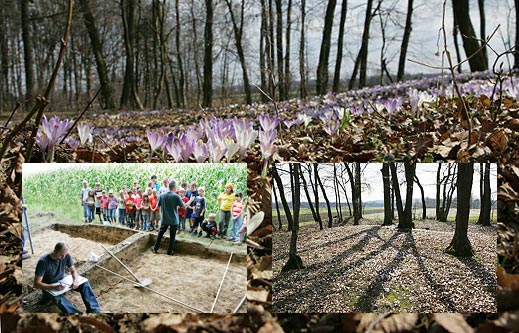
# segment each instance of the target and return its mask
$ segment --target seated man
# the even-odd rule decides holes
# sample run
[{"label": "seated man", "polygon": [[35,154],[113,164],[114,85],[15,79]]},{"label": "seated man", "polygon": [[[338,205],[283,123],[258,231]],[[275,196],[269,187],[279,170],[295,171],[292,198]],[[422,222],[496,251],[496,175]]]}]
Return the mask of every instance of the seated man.
[{"label": "seated man", "polygon": [[54,285],[65,276],[65,268],[68,267],[73,279],[71,289],[80,292],[83,301],[86,307],[88,313],[96,313],[100,312],[100,308],[93,291],[88,281],[78,286],[78,274],[74,266],[74,262],[69,252],[68,245],[63,242],[58,242],[55,246],[53,252],[43,255],[39,260],[36,267],[34,282],[34,287],[43,290],[44,297],[51,299],[56,306],[64,313],[82,313],[71,302],[67,300],[63,294],[55,296],[48,292],[48,290],[63,290],[66,286],[62,284]]}]

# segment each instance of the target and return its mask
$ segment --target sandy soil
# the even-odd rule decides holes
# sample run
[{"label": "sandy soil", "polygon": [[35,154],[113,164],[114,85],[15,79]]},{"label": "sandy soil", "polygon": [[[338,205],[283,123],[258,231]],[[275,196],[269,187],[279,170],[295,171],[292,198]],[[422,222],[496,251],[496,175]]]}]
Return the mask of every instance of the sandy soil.
[{"label": "sandy soil", "polygon": [[[131,269],[139,279],[151,278],[153,282],[148,287],[159,292],[204,312],[210,312],[227,265],[227,261],[202,259],[192,255],[184,255],[177,253],[173,256],[168,256],[162,253],[155,254],[150,251],[136,253],[136,257],[129,265]],[[135,288],[133,283],[106,272],[101,279],[90,280],[103,312],[124,313],[122,312],[141,313],[174,312],[194,312],[194,311],[149,290]],[[89,259],[91,251],[99,255],[104,253],[101,244],[110,248],[113,244],[102,243],[82,238],[72,237],[65,233],[49,229],[45,229],[38,232],[33,232],[32,237],[35,252],[32,257],[23,261],[23,274],[24,294],[34,290],[32,286],[36,264],[40,256],[51,251],[57,241],[69,242],[70,250],[77,267]],[[242,263],[231,263],[228,270],[214,310],[215,313],[232,312],[245,294],[247,286],[246,265]],[[85,310],[79,293],[68,292],[67,297],[79,308]],[[116,273],[133,280],[130,274],[121,267]],[[49,304],[48,312],[58,312],[57,308]],[[246,311],[246,307],[242,307],[241,311]],[[30,249],[27,243],[26,249]]]}]

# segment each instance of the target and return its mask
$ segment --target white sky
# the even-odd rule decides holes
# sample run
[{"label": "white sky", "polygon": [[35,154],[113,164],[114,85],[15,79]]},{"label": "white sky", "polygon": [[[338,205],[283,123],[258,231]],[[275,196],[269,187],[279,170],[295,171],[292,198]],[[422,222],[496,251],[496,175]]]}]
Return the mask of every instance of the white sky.
[{"label": "white sky", "polygon": [[[361,176],[361,182],[363,183],[362,192],[362,200],[365,202],[379,200],[383,200],[383,188],[381,171],[382,163],[369,163],[367,164],[361,164],[361,170],[365,169]],[[424,188],[425,197],[435,198],[436,194],[436,179],[437,163],[417,163],[416,174]],[[319,169],[319,174],[324,184],[325,188],[328,187],[327,194],[330,201],[335,202],[335,197],[331,180],[333,177],[333,164],[320,164]],[[473,198],[479,198],[479,164],[474,164],[474,173],[472,191]],[[290,184],[290,180],[287,172],[280,171],[283,183],[286,187],[284,192],[288,201],[291,201]],[[497,170],[495,164],[491,164],[491,189],[494,200],[497,189],[497,181],[496,176]],[[420,190],[418,186],[414,183],[413,194],[413,199],[421,199]],[[288,164],[276,164],[280,170],[288,171]],[[301,189],[301,202],[307,202],[305,193]],[[406,179],[402,169],[401,175],[399,172],[399,181],[402,182]],[[351,200],[350,192],[350,185],[348,182],[347,186],[349,199]],[[345,202],[345,198],[341,196],[341,202]],[[401,186],[401,191],[405,191],[405,187]],[[311,197],[313,192],[310,190]],[[321,191],[319,196],[322,198]],[[345,176],[347,179],[347,172]],[[308,177],[305,177],[308,181]]]}]

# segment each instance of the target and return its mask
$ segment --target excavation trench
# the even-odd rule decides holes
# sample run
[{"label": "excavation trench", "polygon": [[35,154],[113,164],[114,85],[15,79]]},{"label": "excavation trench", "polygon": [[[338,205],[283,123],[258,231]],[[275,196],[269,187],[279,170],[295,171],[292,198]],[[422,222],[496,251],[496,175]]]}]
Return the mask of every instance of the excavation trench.
[{"label": "excavation trench", "polygon": [[[66,241],[69,245],[71,254],[79,273],[89,280],[101,306],[102,312],[117,313],[157,313],[161,312],[192,313],[197,309],[203,312],[210,312],[231,254],[230,250],[219,248],[217,244],[177,240],[174,256],[165,255],[168,239],[163,239],[158,255],[149,251],[156,238],[156,233],[140,232],[128,229],[101,225],[74,225],[54,224],[32,235],[35,252],[32,257],[23,261],[24,312],[40,313],[60,311],[50,302],[42,299],[42,291],[32,288],[35,267],[40,256],[51,251],[57,241]],[[247,285],[246,258],[244,254],[234,253],[214,308],[215,313],[232,312],[240,302],[246,293]],[[154,281],[147,287],[153,290],[134,287],[133,278],[118,262],[103,250],[101,245],[107,246],[139,279],[150,278]],[[71,291],[66,293],[66,297],[82,310],[85,310],[79,293]],[[88,262],[92,253],[100,256],[98,263]],[[239,312],[246,312],[246,305],[240,307]],[[215,243],[225,241],[218,239]]]}]

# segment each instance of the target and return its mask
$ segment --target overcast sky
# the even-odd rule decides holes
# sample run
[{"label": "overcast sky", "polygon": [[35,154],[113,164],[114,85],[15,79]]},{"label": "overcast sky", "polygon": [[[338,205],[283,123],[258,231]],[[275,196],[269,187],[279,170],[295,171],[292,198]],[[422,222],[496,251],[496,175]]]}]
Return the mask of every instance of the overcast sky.
[{"label": "overcast sky", "polygon": [[[368,201],[383,200],[383,188],[381,170],[382,164],[378,163],[369,163],[367,164],[361,164],[361,170],[363,170],[361,182],[364,184],[362,188],[362,200],[366,202]],[[435,198],[436,194],[436,175],[438,163],[418,163],[416,170],[416,174],[424,188],[425,197]],[[333,187],[331,179],[333,179],[333,164],[321,164],[319,167],[319,172],[321,179],[329,189],[327,194],[330,201],[335,201],[335,197],[333,193]],[[479,198],[479,164],[475,164],[472,191],[473,198]],[[496,175],[497,171],[495,164],[491,164],[491,190],[495,200],[497,185]],[[288,173],[280,171],[283,184],[287,186],[284,192],[288,200],[291,201],[291,196],[289,188],[290,184]],[[414,183],[413,194],[413,199],[420,199],[421,194],[418,186]],[[282,170],[288,171],[288,164],[276,164]],[[301,202],[307,202],[305,194],[301,189]],[[399,177],[400,182],[405,180],[403,169]],[[348,194],[351,198],[349,188],[350,184],[348,182]],[[401,186],[401,191],[405,191],[405,186]],[[340,202],[345,202],[344,196]],[[347,177],[347,172],[344,176]],[[312,194],[310,189],[310,196]]]},{"label": "overcast sky", "polygon": [[[437,51],[438,32],[442,25],[443,0],[415,0],[412,22],[412,28],[407,57],[436,66],[442,66],[442,58],[434,55]],[[490,35],[500,23],[501,27],[489,44],[498,52],[505,50],[504,42],[510,42],[514,46],[515,30],[514,0],[496,0],[494,1],[485,1],[486,21],[486,36]],[[382,18],[389,18],[386,29],[386,59],[390,73],[395,76],[398,65],[398,60],[407,9],[407,0],[383,0],[382,5]],[[349,0],[344,41],[344,57],[341,78],[350,78],[355,58],[359,51],[364,23],[366,0]],[[306,0],[307,19],[307,63],[310,77],[314,79],[318,60],[327,1],[321,0]],[[248,61],[255,81],[259,80],[259,50],[260,16],[256,14],[248,20],[245,42],[251,50]],[[380,24],[380,17],[376,16],[372,21],[369,45],[368,75],[376,74],[380,67],[380,52],[382,43]],[[298,55],[300,35],[300,1],[294,0],[292,11],[292,30],[291,63],[294,80],[298,80]],[[335,22],[332,33],[332,46],[330,54],[330,73],[333,73],[337,48],[337,37],[342,1],[337,1],[335,12]],[[448,38],[448,47],[456,63],[456,59],[452,36],[453,20],[451,0],[448,0],[445,15],[445,26]],[[469,0],[472,23],[478,37],[480,30],[478,4],[477,0]],[[438,70],[407,62],[406,73],[434,73],[441,74]],[[495,58],[491,50],[488,51],[491,66]],[[242,72],[238,62],[235,69],[238,76]],[[440,54],[443,49],[443,40],[440,40]],[[468,63],[461,67],[468,72]],[[256,12],[260,11],[258,3],[252,3],[257,6]],[[460,49],[463,44],[458,34]],[[462,57],[466,57],[462,48]],[[503,67],[508,68],[506,61]],[[373,1],[376,7],[377,0]]]}]

